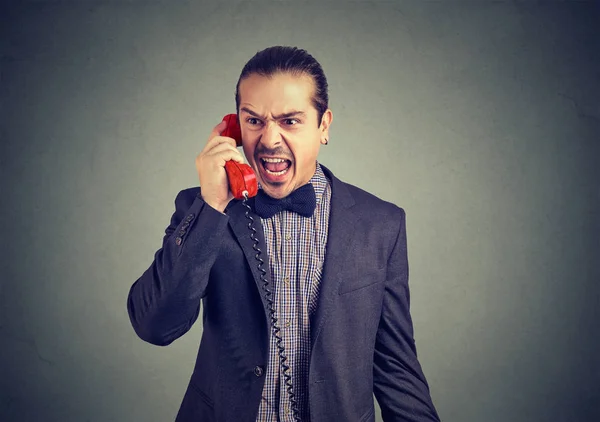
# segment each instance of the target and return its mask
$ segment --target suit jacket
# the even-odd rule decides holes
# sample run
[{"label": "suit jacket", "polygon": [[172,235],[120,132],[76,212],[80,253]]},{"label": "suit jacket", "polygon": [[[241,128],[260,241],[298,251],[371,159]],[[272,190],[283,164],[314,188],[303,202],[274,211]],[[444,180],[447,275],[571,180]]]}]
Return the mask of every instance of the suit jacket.
[{"label": "suit jacket", "polygon": [[[317,309],[311,319],[311,352],[308,389],[311,421],[374,421],[374,392],[385,421],[440,421],[430,397],[428,385],[417,358],[409,305],[408,268],[404,210],[336,178],[326,167],[322,167],[332,186],[329,232]],[[140,338],[154,345],[168,345],[188,331],[199,315],[201,302],[203,330],[195,367],[176,419],[177,422],[255,421],[264,384],[268,355],[270,325],[264,299],[245,208],[241,201],[232,200],[223,214],[204,203],[197,187],[180,191],[175,200],[176,209],[152,264],[132,286],[128,296],[127,307],[133,328]],[[259,217],[250,212],[255,222],[260,250],[267,251]],[[270,280],[268,259],[265,251],[262,256]]]}]

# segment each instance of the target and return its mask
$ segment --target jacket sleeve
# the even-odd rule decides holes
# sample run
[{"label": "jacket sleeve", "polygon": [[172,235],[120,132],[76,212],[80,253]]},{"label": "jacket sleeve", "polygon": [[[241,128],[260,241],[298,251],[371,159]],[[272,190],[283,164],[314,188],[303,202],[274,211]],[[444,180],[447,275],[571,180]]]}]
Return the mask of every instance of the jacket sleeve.
[{"label": "jacket sleeve", "polygon": [[382,312],[377,333],[374,357],[374,393],[380,406],[383,420],[387,422],[394,421],[410,422],[439,421],[439,417],[430,397],[429,387],[417,357],[415,342],[413,336],[413,326],[409,308],[410,300],[408,281],[408,261],[404,210],[400,209],[401,215],[397,239],[388,261],[387,276]]},{"label": "jacket sleeve", "polygon": [[161,248],[156,251],[153,261],[149,267],[135,282],[130,289],[127,300],[127,308],[131,323],[135,331],[140,338],[152,344],[164,346],[169,344],[186,333],[197,319],[200,309],[200,300],[205,294],[209,279],[209,274],[218,254],[223,236],[227,228],[228,217],[209,206],[191,189],[180,191],[175,200],[175,211],[165,232]]}]

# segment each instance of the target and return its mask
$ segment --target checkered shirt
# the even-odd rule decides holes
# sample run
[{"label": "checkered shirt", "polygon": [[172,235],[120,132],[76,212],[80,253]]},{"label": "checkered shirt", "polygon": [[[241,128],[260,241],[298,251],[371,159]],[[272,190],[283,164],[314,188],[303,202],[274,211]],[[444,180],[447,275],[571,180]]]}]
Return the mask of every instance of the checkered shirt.
[{"label": "checkered shirt", "polygon": [[[331,193],[331,187],[318,162],[315,173],[309,181],[315,189],[317,205],[312,217],[304,217],[287,210],[279,212],[270,218],[262,219],[270,265],[274,305],[288,365],[300,418],[304,422],[309,422],[308,395],[308,380],[310,353],[310,317],[315,310],[319,291],[328,231]],[[282,373],[275,337],[271,335],[270,342],[269,362],[265,372],[265,382],[256,422],[294,422],[288,394]]]}]

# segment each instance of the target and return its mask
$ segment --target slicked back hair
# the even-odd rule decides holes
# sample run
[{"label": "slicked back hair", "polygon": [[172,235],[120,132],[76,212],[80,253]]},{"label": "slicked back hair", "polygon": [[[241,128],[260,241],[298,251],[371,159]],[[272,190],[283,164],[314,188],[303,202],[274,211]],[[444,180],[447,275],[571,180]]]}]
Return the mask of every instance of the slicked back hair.
[{"label": "slicked back hair", "polygon": [[317,123],[320,127],[322,117],[324,113],[328,108],[328,86],[325,74],[319,62],[305,50],[296,47],[280,46],[273,46],[258,52],[246,63],[241,73],[236,86],[235,98],[236,102],[236,111],[239,115],[240,97],[239,89],[241,81],[253,74],[257,74],[261,76],[268,77],[272,76],[278,73],[289,73],[297,76],[306,75],[311,77],[315,88],[313,95],[312,102],[317,111]]}]

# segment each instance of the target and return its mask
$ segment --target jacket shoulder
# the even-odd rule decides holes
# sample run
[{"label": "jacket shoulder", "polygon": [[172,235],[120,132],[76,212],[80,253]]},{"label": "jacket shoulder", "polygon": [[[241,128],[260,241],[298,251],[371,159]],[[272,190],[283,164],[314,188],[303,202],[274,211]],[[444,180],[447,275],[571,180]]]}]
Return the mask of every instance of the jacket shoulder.
[{"label": "jacket shoulder", "polygon": [[176,208],[189,208],[197,197],[199,196],[200,192],[200,187],[189,187],[179,191],[175,198],[175,202]]},{"label": "jacket shoulder", "polygon": [[402,210],[404,209],[392,202],[383,199],[357,186],[350,184],[346,182],[342,182],[345,187],[346,187],[353,197],[358,205],[381,207],[391,212],[398,212],[398,210]]},{"label": "jacket shoulder", "polygon": [[397,220],[402,221],[405,217],[405,210],[401,207],[389,201],[383,199],[357,186],[338,179],[334,185],[339,189],[347,192],[354,202],[353,207],[354,211],[360,214],[369,220],[384,222],[388,222],[392,220]]},{"label": "jacket shoulder", "polygon": [[355,210],[368,212],[390,216],[404,216],[404,209],[393,203],[385,200],[359,187],[344,181],[335,176],[332,171],[325,166],[321,165],[324,172],[329,179],[332,185],[332,193],[343,202],[347,204],[351,204]]}]

